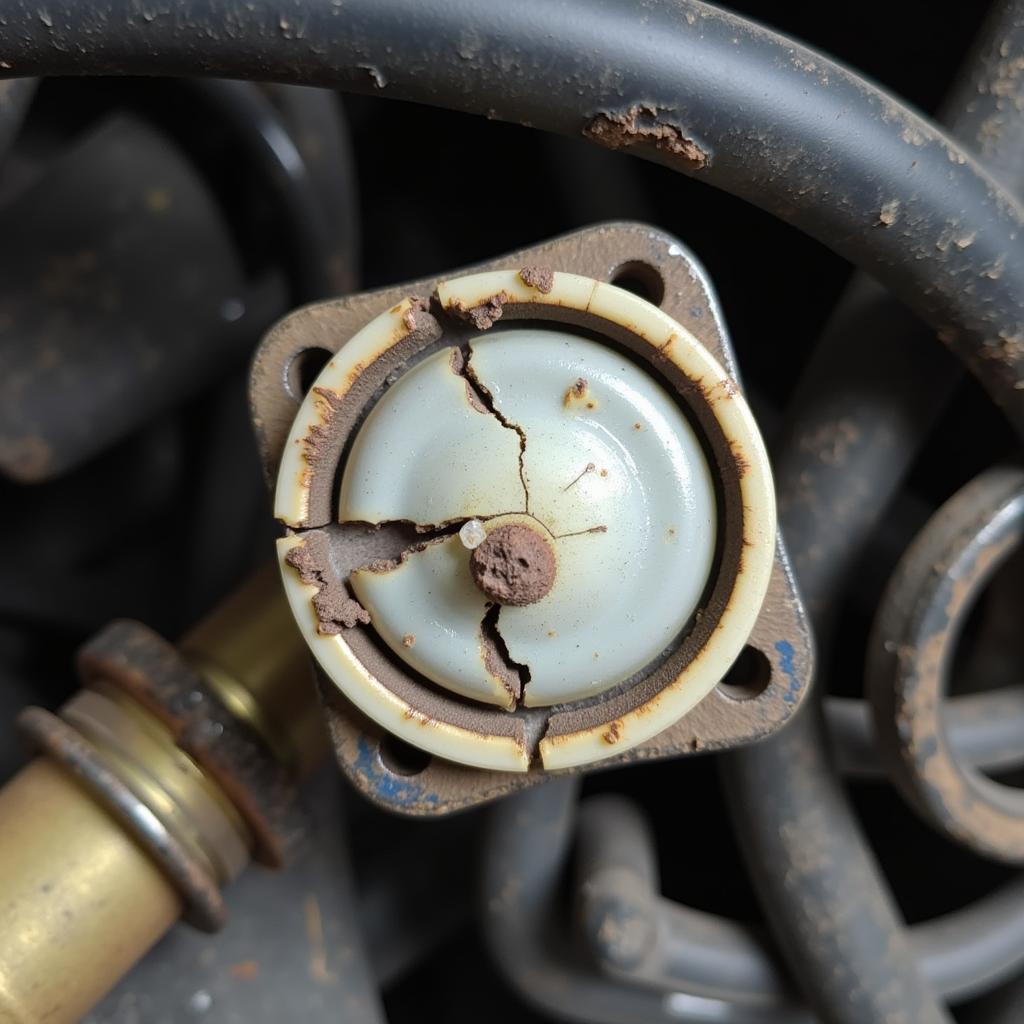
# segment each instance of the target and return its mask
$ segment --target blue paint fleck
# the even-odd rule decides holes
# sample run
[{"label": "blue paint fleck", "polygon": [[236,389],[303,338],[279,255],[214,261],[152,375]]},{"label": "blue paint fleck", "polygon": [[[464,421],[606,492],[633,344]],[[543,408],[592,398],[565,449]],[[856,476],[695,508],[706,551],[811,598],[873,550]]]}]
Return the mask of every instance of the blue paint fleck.
[{"label": "blue paint fleck", "polygon": [[384,770],[379,763],[375,747],[365,735],[358,738],[358,752],[355,768],[365,781],[369,787],[380,800],[394,806],[409,809],[424,805],[435,805],[440,802],[437,793],[427,793],[422,786],[410,780],[404,780]]},{"label": "blue paint fleck", "polygon": [[791,642],[784,640],[776,641],[775,648],[780,657],[782,672],[788,677],[789,683],[788,688],[782,698],[785,703],[792,705],[797,703],[803,685],[797,675],[794,661],[795,657],[795,652]]}]

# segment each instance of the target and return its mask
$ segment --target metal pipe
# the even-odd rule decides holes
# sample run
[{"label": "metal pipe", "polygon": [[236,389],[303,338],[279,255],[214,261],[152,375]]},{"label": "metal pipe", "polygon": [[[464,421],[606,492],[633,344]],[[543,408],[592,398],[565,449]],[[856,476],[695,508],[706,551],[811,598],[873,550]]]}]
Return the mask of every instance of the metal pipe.
[{"label": "metal pipe", "polygon": [[771,1007],[760,1008],[684,991],[661,992],[645,986],[627,985],[599,973],[581,952],[558,899],[565,863],[573,838],[579,779],[562,777],[502,800],[491,812],[485,850],[479,906],[484,937],[495,963],[523,999],[551,1018],[597,1024],[676,1024],[683,1020],[699,1024],[808,1024],[803,1010],[788,1016]]},{"label": "metal pipe", "polygon": [[[957,760],[990,774],[1009,771],[1024,766],[1024,686],[1014,686],[989,692],[952,697],[944,702],[944,723],[951,747]],[[844,775],[862,778],[886,778],[887,769],[879,753],[870,703],[851,698],[825,697],[825,718],[829,741],[839,769]]]},{"label": "metal pipe", "polygon": [[[186,909],[203,927],[216,927],[224,917],[218,889],[243,870],[256,846],[249,816],[254,809],[241,803],[243,785],[221,786],[223,776],[183,749],[184,734],[127,688],[94,678],[55,716],[36,708],[22,714],[28,733],[46,751],[0,791],[0,890],[0,1024],[56,1024],[78,1020]],[[190,633],[184,647],[226,709],[259,736],[296,777],[308,772],[327,749],[317,716],[309,661],[281,592],[275,568],[270,566]],[[145,665],[159,682],[160,672],[184,671],[192,681],[188,694],[207,700],[197,689],[198,677],[166,643]],[[381,1020],[371,987],[348,1002],[369,1007],[359,1020]],[[252,765],[253,779],[270,780],[266,770]],[[184,667],[165,666],[165,650]],[[126,665],[139,654],[125,649]],[[254,747],[240,747],[249,758]]]},{"label": "metal pipe", "polygon": [[658,161],[749,200],[801,228],[873,274],[922,315],[975,371],[1020,429],[1024,430],[1024,400],[1016,386],[1024,371],[1024,352],[1011,341],[1024,327],[1019,297],[1024,290],[1023,212],[971,158],[931,124],[853,72],[770,30],[695,0],[649,3],[640,19],[629,0],[525,0],[511,10],[482,0],[424,4],[418,0],[354,0],[339,7],[328,0],[315,0],[292,12],[265,2],[243,12],[223,0],[189,0],[170,9],[141,11],[132,0],[109,0],[84,7],[73,0],[58,0],[43,23],[27,5],[12,4],[0,36],[10,77],[40,74],[201,74],[328,86],[441,105],[587,138]]},{"label": "metal pipe", "polygon": [[42,1021],[77,1021],[179,917],[183,904],[177,890],[148,853],[65,770],[46,758],[35,759],[0,790],[0,815],[4,837],[0,848],[0,980],[0,1023],[5,1024],[35,1024]]},{"label": "metal pipe", "polygon": [[[656,872],[651,871],[656,851],[646,823],[633,803],[618,797],[594,797],[582,803],[578,836],[578,905],[584,940],[601,969],[628,984],[648,986],[667,993],[678,991],[755,1006],[798,1019],[811,1020],[795,996],[793,984],[763,929],[680,905],[661,896]],[[942,997],[957,1002],[974,996],[1013,976],[1024,964],[1024,879],[1015,879],[972,905],[909,928],[911,944],[925,976]]]},{"label": "metal pipe", "polygon": [[[903,1014],[916,1021],[948,1020],[917,968],[897,907],[858,825],[828,751],[819,682],[816,696],[800,716],[777,737],[723,759],[733,823],[770,923],[788,961],[819,1015],[835,1024],[868,1024]],[[775,466],[782,529],[820,642],[826,642],[838,598],[867,541],[956,380],[956,368],[937,357],[870,282],[859,281],[846,298],[794,395],[788,427]],[[972,106],[978,95],[960,87],[950,97],[952,128],[971,144],[977,139]],[[1017,2],[987,24],[980,45],[984,52],[1005,46],[1007,20],[1016,22],[1022,5]],[[885,207],[878,216],[882,225],[900,215],[900,207]],[[1024,82],[1012,85],[1020,97]],[[1005,55],[1019,59],[1021,49]]]}]

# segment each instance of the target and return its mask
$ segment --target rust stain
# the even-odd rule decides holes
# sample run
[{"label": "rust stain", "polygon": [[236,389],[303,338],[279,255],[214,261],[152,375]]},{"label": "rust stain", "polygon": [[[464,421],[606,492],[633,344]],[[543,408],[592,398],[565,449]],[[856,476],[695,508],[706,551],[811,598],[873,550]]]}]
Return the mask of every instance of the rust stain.
[{"label": "rust stain", "polygon": [[402,641],[403,646],[407,648],[411,648],[415,645],[416,641],[415,635],[410,633],[403,636]]},{"label": "rust stain", "polygon": [[583,128],[583,136],[611,150],[627,149],[639,144],[650,144],[659,152],[669,156],[685,170],[700,170],[710,166],[711,155],[691,137],[680,123],[666,116],[651,103],[637,103],[620,112],[604,111],[595,114]]},{"label": "rust stain", "polygon": [[588,393],[588,383],[586,379],[581,377],[576,380],[566,391],[563,398],[563,407],[567,408],[571,408],[573,404],[584,400]]},{"label": "rust stain", "polygon": [[317,588],[317,592],[312,601],[318,620],[318,632],[322,635],[336,635],[344,629],[354,628],[359,623],[370,624],[369,613],[348,592],[342,583],[333,580],[327,567],[329,563],[328,541],[323,535],[313,532],[305,535],[303,542],[290,549],[285,556],[285,562],[297,572],[303,583]]},{"label": "rust stain", "polygon": [[749,461],[743,453],[742,447],[739,441],[732,437],[729,441],[729,449],[735,465],[738,476],[741,478],[750,470],[750,465]]},{"label": "rust stain", "polygon": [[315,982],[331,984],[338,981],[337,975],[329,969],[322,917],[318,899],[311,893],[306,896],[304,907],[307,937],[310,949],[309,975]]},{"label": "rust stain", "polygon": [[452,300],[446,307],[449,313],[461,319],[471,322],[476,329],[482,331],[489,329],[503,315],[503,305],[509,301],[509,296],[504,290],[485,299],[476,306],[468,307],[459,299]]},{"label": "rust stain", "polygon": [[260,968],[258,962],[253,960],[248,960],[233,964],[230,968],[230,973],[232,977],[238,980],[253,980],[258,976]]},{"label": "rust stain", "polygon": [[897,221],[899,212],[900,204],[899,200],[893,199],[883,204],[879,213],[877,222],[879,226],[886,227],[892,226]]},{"label": "rust stain", "polygon": [[[410,304],[410,308],[405,312],[402,318],[403,325],[411,332],[416,330],[423,325],[418,320],[418,314],[427,313],[429,303],[427,299],[417,296],[410,296],[408,300]],[[395,307],[395,311],[401,308],[401,303],[399,306]]]},{"label": "rust stain", "polygon": [[602,739],[611,746],[616,743],[621,739],[623,728],[623,723],[619,720],[612,721],[607,729],[602,734]]},{"label": "rust stain", "polygon": [[553,288],[554,282],[554,272],[547,266],[533,265],[522,268],[519,272],[519,276],[523,283],[539,291],[543,294],[549,294]]}]

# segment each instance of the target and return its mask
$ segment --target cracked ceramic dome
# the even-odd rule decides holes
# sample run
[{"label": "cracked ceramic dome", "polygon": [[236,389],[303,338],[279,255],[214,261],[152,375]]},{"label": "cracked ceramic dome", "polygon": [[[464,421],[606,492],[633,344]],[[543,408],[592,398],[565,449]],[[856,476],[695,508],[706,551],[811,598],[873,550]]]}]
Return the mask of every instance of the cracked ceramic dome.
[{"label": "cracked ceramic dome", "polygon": [[[277,541],[282,575],[293,614],[325,676],[360,715],[420,749],[466,766],[516,772],[587,764],[629,750],[665,731],[712,691],[747,642],[761,609],[774,563],[775,525],[770,470],[757,429],[735,382],[692,334],[656,306],[604,281],[535,267],[482,273],[440,281],[430,300],[409,295],[364,324],[341,344],[301,403],[282,453],[274,512],[288,532]],[[339,342],[315,310],[303,315],[324,346]]]},{"label": "cracked ceramic dome", "polygon": [[[378,634],[396,655],[438,685],[470,699],[506,707],[562,704],[597,695],[629,678],[658,656],[692,617],[709,578],[715,550],[716,510],[713,481],[700,442],[676,402],[653,377],[610,347],[565,331],[523,326],[472,339],[465,349],[441,348],[405,374],[382,396],[358,432],[342,476],[338,512],[341,522],[410,522],[433,535],[398,563],[357,569],[349,581]],[[508,538],[489,572],[498,581],[489,588],[473,570],[474,552],[459,533],[465,523],[479,524],[485,538],[475,551],[478,565],[492,538]],[[550,576],[542,594],[520,601],[508,581],[521,584],[540,563]]]}]

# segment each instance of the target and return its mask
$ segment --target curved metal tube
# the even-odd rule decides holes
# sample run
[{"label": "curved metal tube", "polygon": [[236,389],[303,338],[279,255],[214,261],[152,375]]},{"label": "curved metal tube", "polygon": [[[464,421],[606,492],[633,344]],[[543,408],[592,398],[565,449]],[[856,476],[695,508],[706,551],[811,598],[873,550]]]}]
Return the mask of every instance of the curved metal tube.
[{"label": "curved metal tube", "polygon": [[[578,860],[578,909],[583,934],[599,966],[611,976],[666,992],[681,990],[793,1015],[800,1010],[793,986],[762,929],[677,904],[659,895],[657,873],[652,869],[655,851],[645,820],[630,800],[601,796],[583,802],[580,812]],[[909,928],[911,943],[924,974],[938,994],[953,1002],[970,998],[1015,975],[1024,965],[1024,878],[1012,881],[970,906]]]},{"label": "curved metal tube", "polygon": [[[1024,766],[1024,686],[1015,686],[986,693],[966,695],[947,699],[944,704],[944,723],[951,747],[957,759],[987,773],[1004,772]],[[887,776],[887,768],[879,754],[870,703],[853,698],[825,697],[825,718],[829,739],[839,770],[845,775],[863,778],[883,778]]]},{"label": "curved metal tube", "polygon": [[506,799],[493,808],[486,837],[480,898],[483,936],[497,965],[523,998],[548,1016],[594,1024],[678,1024],[681,1020],[702,1024],[808,1024],[805,1013],[789,1016],[680,991],[665,993],[639,986],[626,986],[595,971],[581,956],[559,908],[558,895],[573,834],[579,778],[561,777]]},{"label": "curved metal tube", "polygon": [[[186,83],[211,107],[228,120],[247,156],[259,165],[272,186],[271,195],[280,207],[286,231],[293,291],[298,302],[305,302],[333,294],[331,267],[337,260],[335,248],[342,239],[334,237],[336,225],[326,218],[308,166],[295,141],[286,129],[281,116],[268,96],[256,86],[248,82],[213,79]],[[345,271],[350,274],[355,261],[353,251],[347,251]]]},{"label": "curved metal tube", "polygon": [[772,31],[694,0],[646,4],[641,17],[629,0],[525,0],[514,7],[473,0],[424,5],[418,0],[351,0],[343,5],[313,0],[290,13],[268,3],[246,11],[225,0],[187,0],[171,8],[144,10],[133,0],[106,0],[90,5],[58,0],[43,23],[29,4],[12,4],[0,37],[10,75],[110,73],[209,75],[331,86],[451,107],[571,135],[587,135],[666,164],[754,202],[807,232],[869,271],[917,310],[972,367],[1020,429],[1024,430],[1024,402],[1015,386],[1024,373],[1024,354],[1010,340],[1023,329],[1024,253],[1017,241],[1024,230],[1024,213],[977,164],[931,124],[844,67]]},{"label": "curved metal tube", "polygon": [[902,558],[879,605],[868,653],[865,684],[874,710],[876,732],[893,778],[912,807],[934,828],[981,854],[1016,865],[1024,865],[1024,792],[997,783],[957,757],[948,738],[942,711],[957,642],[977,598],[994,573],[1019,546],[1024,535],[1024,471],[999,467],[983,472],[945,503],[929,520]]},{"label": "curved metal tube", "polygon": [[[887,887],[862,836],[829,757],[821,706],[810,706],[781,736],[725,759],[725,776],[734,822],[753,877],[786,956],[824,1019],[849,1024],[884,1020],[903,1011],[915,1020],[944,1019],[912,965],[914,955]],[[957,380],[958,371],[872,282],[860,279],[845,296],[799,384],[775,467],[780,503],[780,521],[820,645],[826,644],[838,599],[868,539]],[[984,70],[954,90],[947,107],[953,130],[971,147],[979,141],[979,83],[995,96],[997,66],[988,61]],[[1020,58],[1024,40],[1005,31],[1019,20],[1023,4],[1001,5],[981,35],[979,53],[999,52],[1008,41],[1018,47],[1003,57]],[[1006,151],[1024,158],[1024,141],[1008,119]],[[771,871],[769,864],[787,863],[787,872]],[[817,839],[809,851],[804,837],[811,834]]]}]

